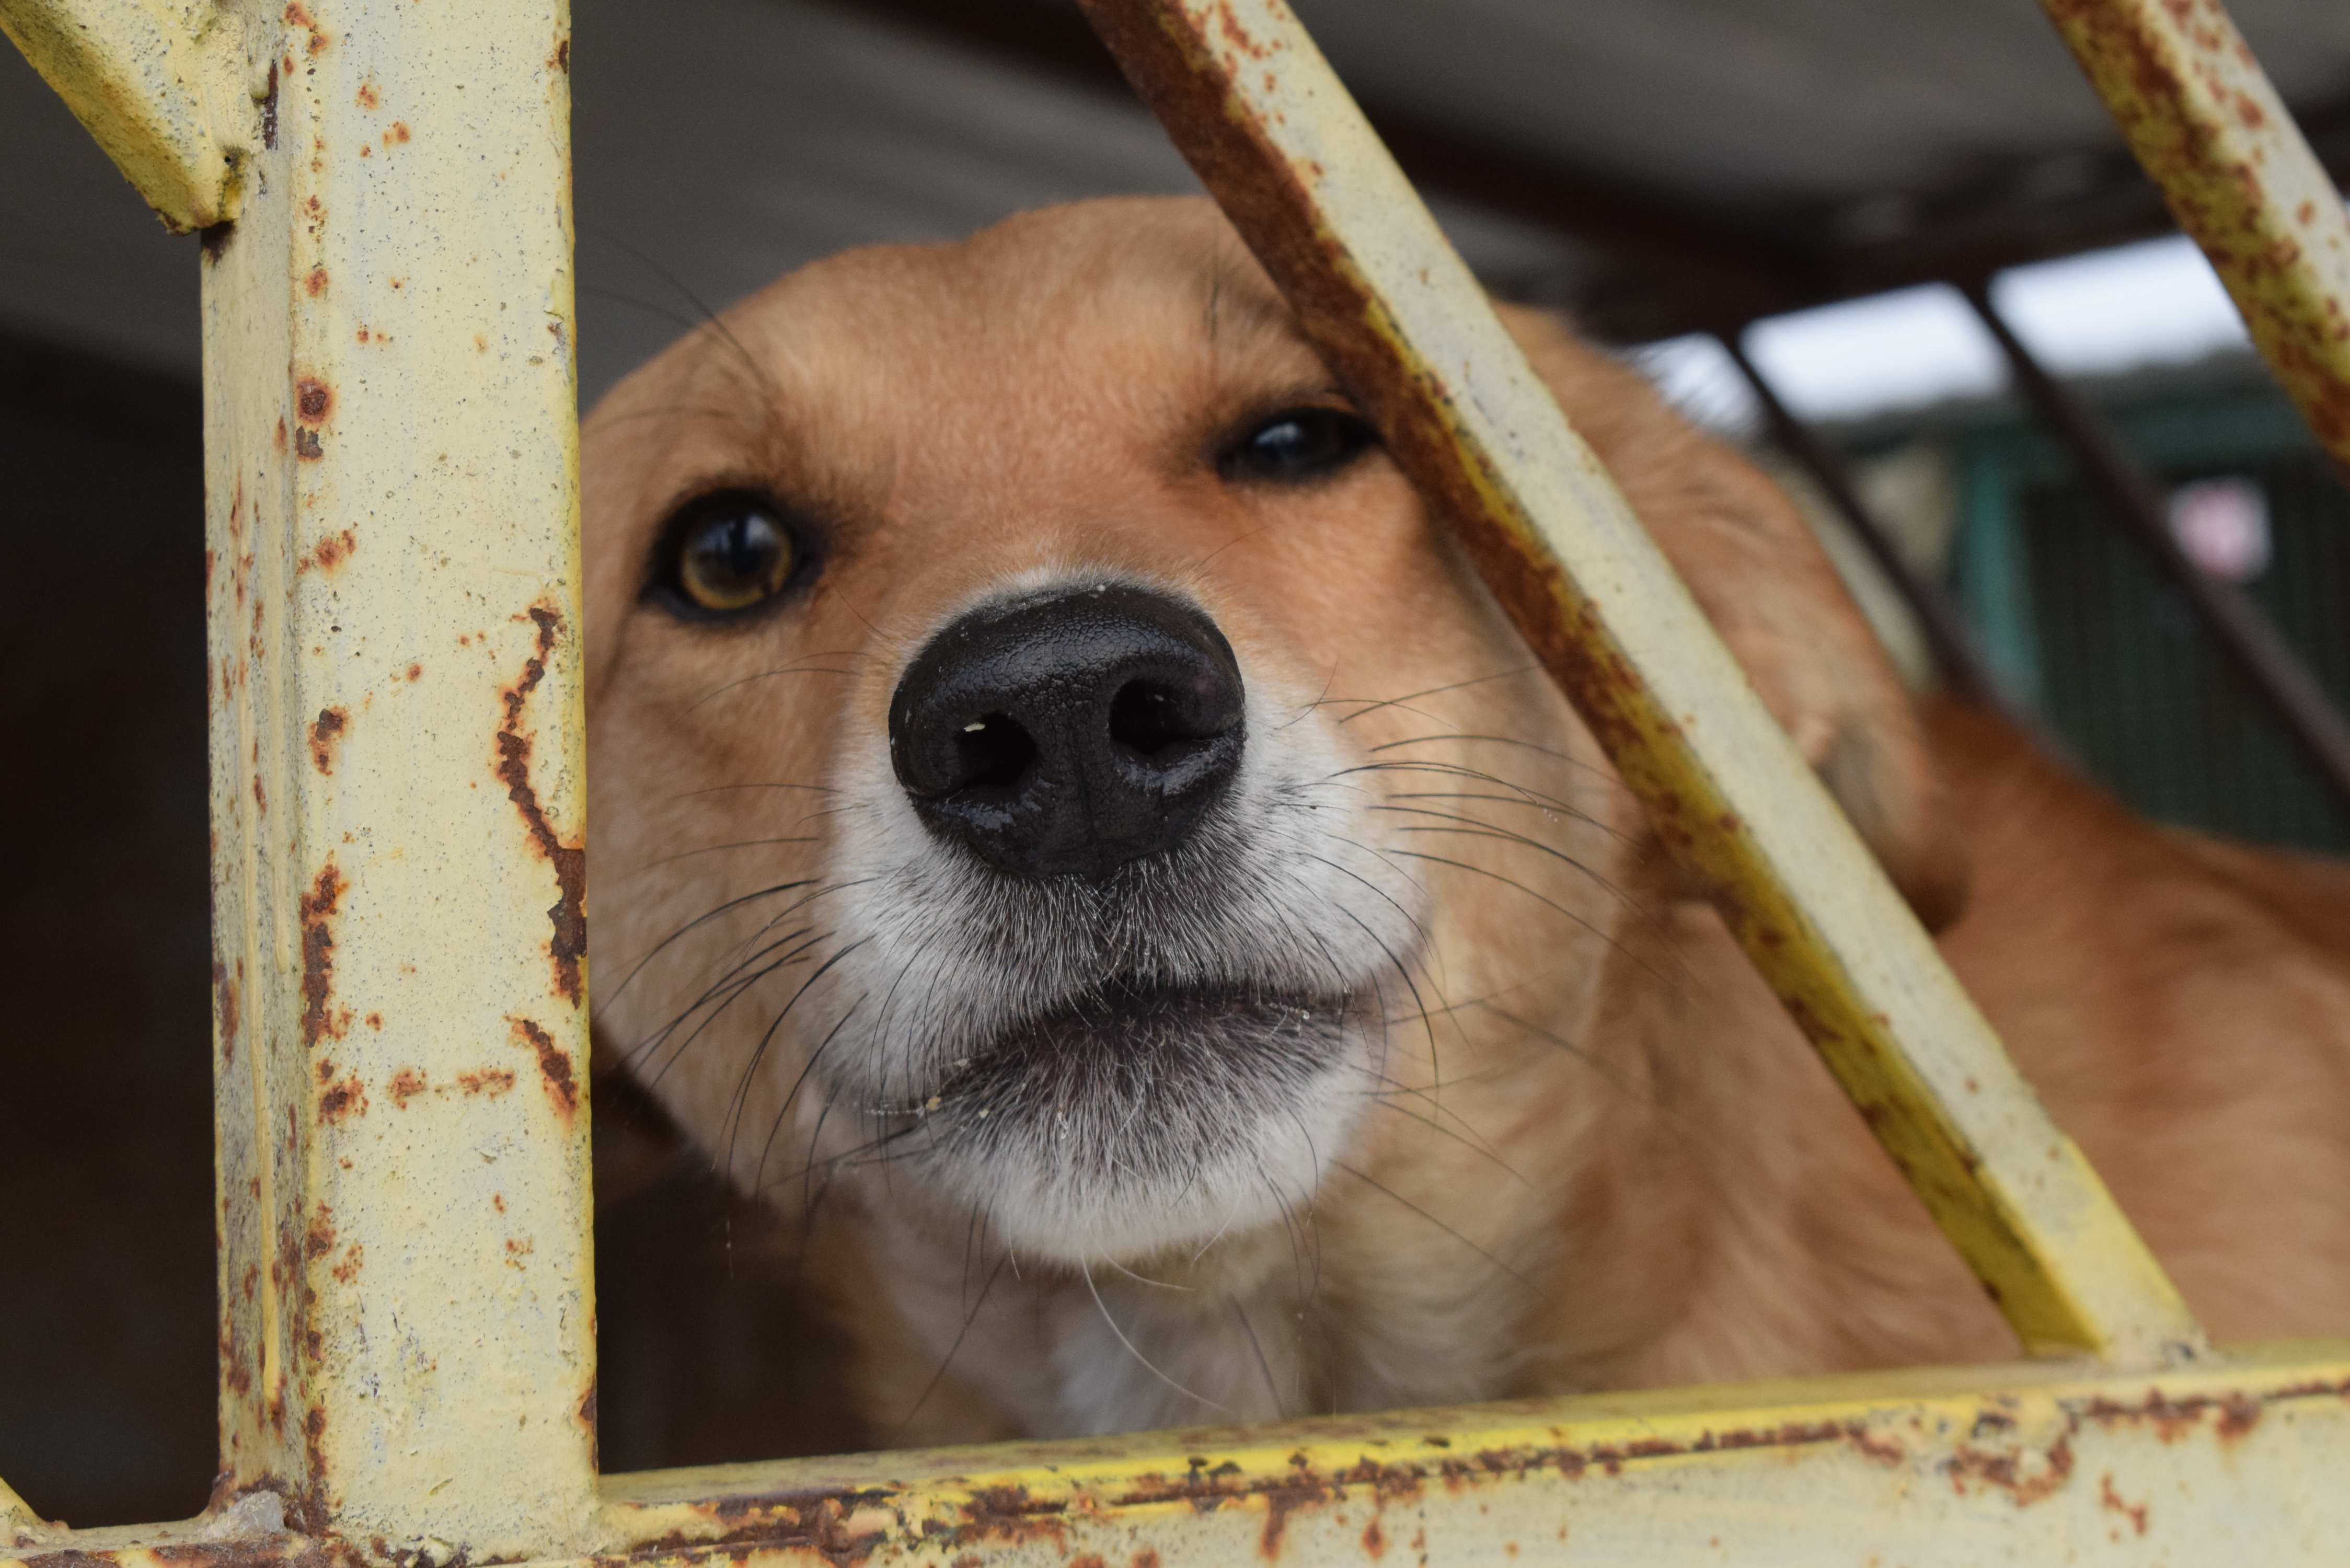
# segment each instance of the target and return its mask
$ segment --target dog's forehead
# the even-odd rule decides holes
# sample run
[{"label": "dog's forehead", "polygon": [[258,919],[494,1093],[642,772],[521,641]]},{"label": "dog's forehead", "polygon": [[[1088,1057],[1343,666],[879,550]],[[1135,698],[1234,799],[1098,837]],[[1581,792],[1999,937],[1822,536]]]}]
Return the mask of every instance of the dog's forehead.
[{"label": "dog's forehead", "polygon": [[604,414],[632,405],[671,426],[665,440],[690,448],[779,444],[791,466],[896,472],[962,437],[980,448],[1081,431],[1152,440],[1209,404],[1326,377],[1278,294],[1212,205],[1201,201],[1105,201],[1018,216],[959,244],[877,247],[844,254],[791,274],[679,344],[613,397]]}]

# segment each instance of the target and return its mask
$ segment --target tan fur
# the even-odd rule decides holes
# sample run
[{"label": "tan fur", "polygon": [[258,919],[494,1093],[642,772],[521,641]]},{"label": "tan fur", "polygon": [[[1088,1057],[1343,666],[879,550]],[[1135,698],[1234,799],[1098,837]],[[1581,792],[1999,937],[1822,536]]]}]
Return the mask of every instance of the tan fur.
[{"label": "tan fur", "polygon": [[[801,1075],[840,1000],[823,991],[770,1034],[789,986],[639,1067],[684,1125],[804,1231],[805,1267],[848,1332],[875,1440],[944,1440],[2009,1355],[2013,1340],[1708,910],[1686,897],[1592,742],[1384,455],[1301,493],[1243,493],[1217,478],[1212,451],[1247,416],[1337,395],[1258,270],[1205,203],[1128,201],[1025,215],[960,244],[857,252],[791,275],[623,382],[588,421],[585,462],[598,1034],[624,1050],[649,1040],[765,929],[758,905],[697,920],[764,887],[818,875],[856,800],[844,759],[869,755],[899,671],[940,621],[988,586],[1046,566],[1098,567],[1180,587],[1217,619],[1259,686],[1360,758],[1427,766],[1366,775],[1394,854],[1422,852],[1423,950],[1383,992],[1390,1084],[1315,1190],[1279,1222],[1080,1271],[993,1254],[965,1210],[880,1169],[826,1168],[827,1126]],[[2136,821],[1986,716],[1950,708],[1921,721],[1788,503],[1740,458],[1680,423],[1638,378],[1537,315],[1509,323],[1783,722],[1924,917],[1963,979],[2220,1339],[2344,1330],[2350,1314],[2350,872],[2171,835]],[[680,501],[733,484],[768,488],[820,521],[829,543],[815,590],[746,629],[681,626],[639,600],[649,550]]]}]

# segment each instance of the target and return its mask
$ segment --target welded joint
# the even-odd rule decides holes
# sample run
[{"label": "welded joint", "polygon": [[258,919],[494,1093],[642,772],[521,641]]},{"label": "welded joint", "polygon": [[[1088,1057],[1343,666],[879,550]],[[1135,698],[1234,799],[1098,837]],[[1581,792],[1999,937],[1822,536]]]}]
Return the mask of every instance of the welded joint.
[{"label": "welded joint", "polygon": [[250,161],[267,139],[276,87],[276,36],[283,24],[267,10],[208,0],[0,0],[0,26],[174,234],[208,229],[235,218]]}]

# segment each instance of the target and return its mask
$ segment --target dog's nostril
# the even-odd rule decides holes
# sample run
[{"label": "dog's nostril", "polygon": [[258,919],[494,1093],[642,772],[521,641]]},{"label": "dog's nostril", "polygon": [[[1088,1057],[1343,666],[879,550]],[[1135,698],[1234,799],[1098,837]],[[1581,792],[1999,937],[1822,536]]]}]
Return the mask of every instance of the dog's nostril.
[{"label": "dog's nostril", "polygon": [[1136,680],[1124,687],[1111,701],[1108,724],[1111,739],[1149,761],[1171,760],[1178,749],[1206,738],[1196,722],[1187,719],[1178,695],[1162,686]]},{"label": "dog's nostril", "polygon": [[889,739],[893,766],[924,826],[1003,871],[1021,876],[1103,876],[1129,861],[1170,849],[1191,835],[1237,773],[1243,748],[1243,685],[1229,644],[1205,614],[1168,596],[1118,584],[1032,596],[972,610],[942,630],[910,663],[890,703]]},{"label": "dog's nostril", "polygon": [[1035,762],[1039,751],[1025,730],[1003,713],[990,713],[962,725],[953,742],[962,766],[957,787],[1007,790],[1014,786]]}]

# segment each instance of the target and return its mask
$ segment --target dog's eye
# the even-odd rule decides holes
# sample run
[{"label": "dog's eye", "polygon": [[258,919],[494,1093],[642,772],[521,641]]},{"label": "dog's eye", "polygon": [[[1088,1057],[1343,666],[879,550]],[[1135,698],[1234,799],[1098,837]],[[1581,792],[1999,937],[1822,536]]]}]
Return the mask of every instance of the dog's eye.
[{"label": "dog's eye", "polygon": [[791,581],[801,556],[785,511],[768,497],[754,493],[729,491],[702,497],[683,507],[665,531],[653,588],[677,609],[723,616],[743,611],[772,598]]},{"label": "dog's eye", "polygon": [[1309,407],[1284,410],[1257,426],[1222,453],[1217,467],[1227,482],[1305,483],[1335,472],[1379,442],[1376,429],[1358,416],[1335,409]]}]

